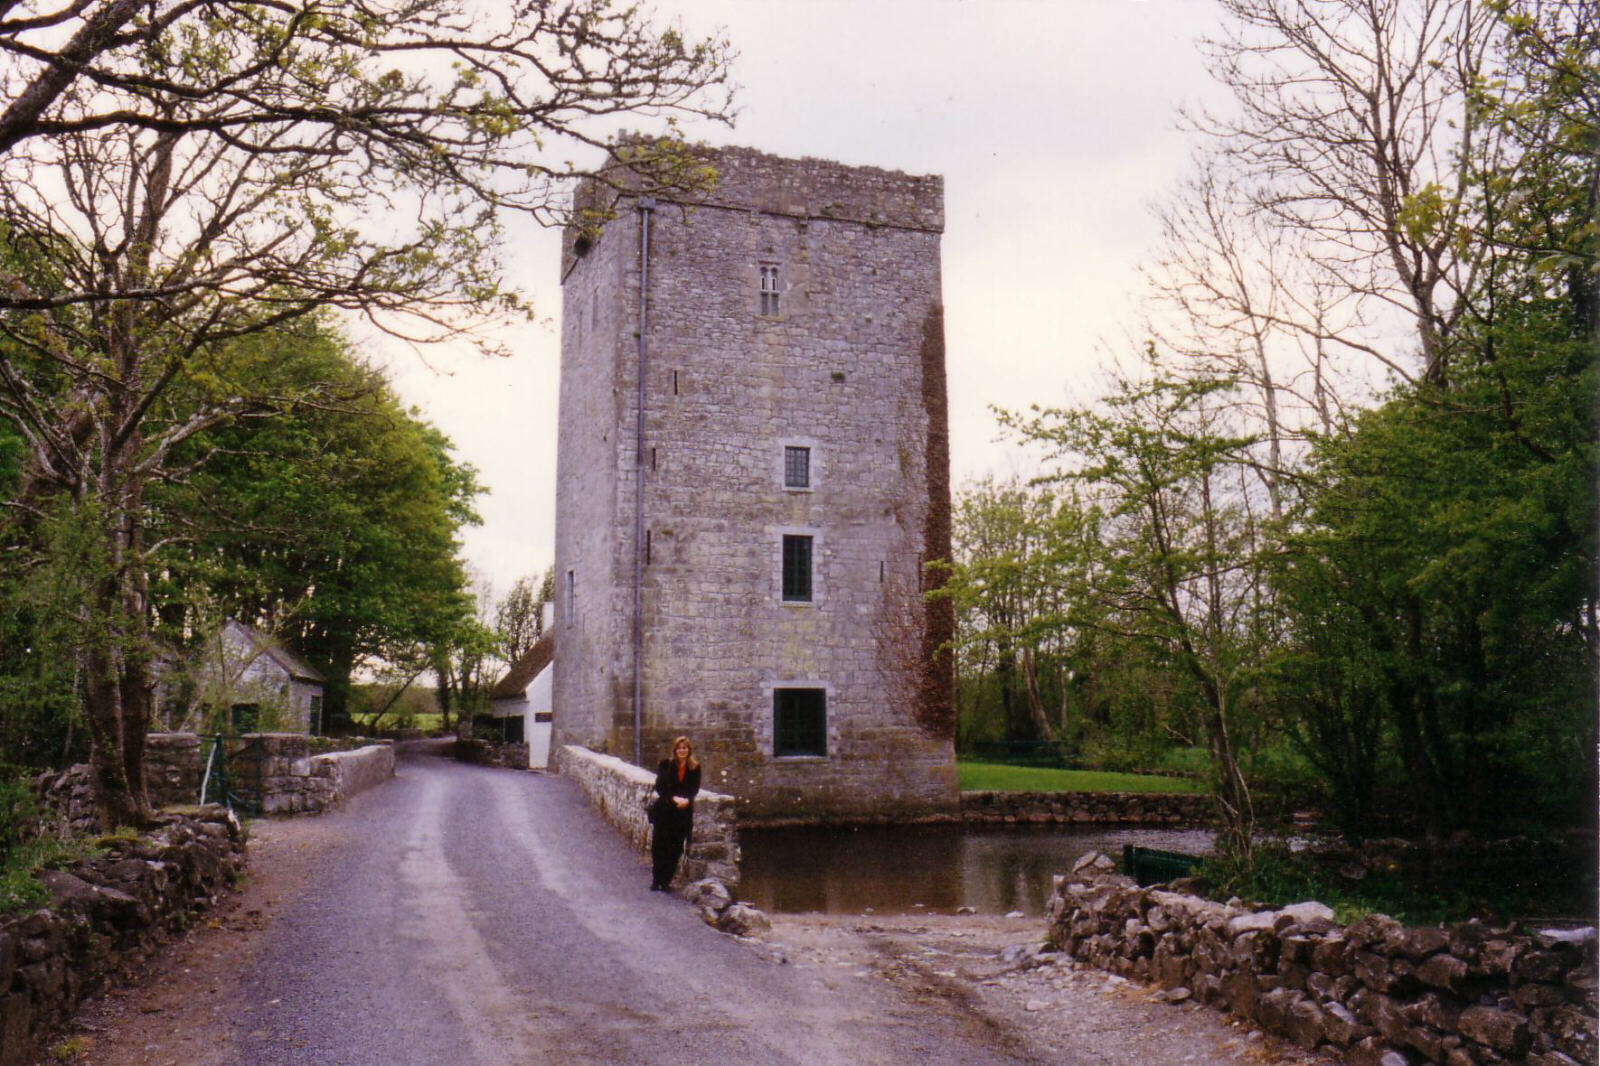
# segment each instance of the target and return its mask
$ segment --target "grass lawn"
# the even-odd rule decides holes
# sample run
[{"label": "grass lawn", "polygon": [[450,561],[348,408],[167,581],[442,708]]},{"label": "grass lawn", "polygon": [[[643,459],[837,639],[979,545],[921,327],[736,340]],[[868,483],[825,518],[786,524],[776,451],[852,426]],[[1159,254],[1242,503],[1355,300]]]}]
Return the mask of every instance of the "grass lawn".
[{"label": "grass lawn", "polygon": [[1110,792],[1203,792],[1203,786],[1192,779],[1110,772],[1010,766],[1001,764],[958,761],[959,788],[964,791],[1017,791],[1040,792],[1077,791]]},{"label": "grass lawn", "polygon": [[[409,715],[410,721],[403,723],[408,726],[421,729],[425,732],[433,732],[443,727],[443,715],[434,713],[417,713]],[[384,729],[394,729],[401,726],[403,718],[408,717],[402,714],[392,712],[384,715],[382,720],[378,725]],[[352,716],[359,727],[369,729],[373,727],[372,715],[359,713]]]}]

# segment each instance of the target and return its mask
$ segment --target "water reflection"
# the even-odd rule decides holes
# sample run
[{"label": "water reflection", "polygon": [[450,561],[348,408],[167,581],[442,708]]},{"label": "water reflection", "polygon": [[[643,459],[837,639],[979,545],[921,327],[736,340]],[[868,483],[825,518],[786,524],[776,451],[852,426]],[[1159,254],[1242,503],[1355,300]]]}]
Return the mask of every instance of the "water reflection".
[{"label": "water reflection", "polygon": [[1053,874],[1066,872],[1080,855],[1095,849],[1119,857],[1124,843],[1200,854],[1210,849],[1211,835],[1208,831],[1104,827],[1092,828],[908,826],[847,829],[782,829],[742,831],[741,899],[770,912],[859,913],[869,908],[879,913],[909,913],[919,909],[949,912],[968,905],[983,913],[1043,913]]}]

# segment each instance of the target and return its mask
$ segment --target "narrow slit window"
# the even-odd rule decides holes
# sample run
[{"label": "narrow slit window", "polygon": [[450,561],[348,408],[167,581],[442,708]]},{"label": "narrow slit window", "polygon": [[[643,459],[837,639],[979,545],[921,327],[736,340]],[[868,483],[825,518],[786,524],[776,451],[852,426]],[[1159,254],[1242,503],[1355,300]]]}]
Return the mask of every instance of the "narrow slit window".
[{"label": "narrow slit window", "polygon": [[784,535],[782,546],[782,599],[786,602],[809,602],[813,599],[812,574],[813,537],[805,535]]},{"label": "narrow slit window", "polygon": [[652,560],[652,531],[646,529],[645,538],[645,557],[644,561],[646,565],[650,565]]},{"label": "narrow slit window", "polygon": [[776,316],[779,312],[779,295],[780,297],[778,270],[777,265],[765,265],[760,268],[760,304],[761,314],[767,316]]},{"label": "narrow slit window", "polygon": [[802,446],[785,446],[784,484],[786,488],[809,488],[811,484],[810,448]]},{"label": "narrow slit window", "polygon": [[673,395],[679,395],[679,372],[675,369],[673,372]]},{"label": "narrow slit window", "polygon": [[574,601],[575,591],[574,571],[569,569],[566,573],[564,614],[566,623],[570,625],[573,621],[575,605]]}]

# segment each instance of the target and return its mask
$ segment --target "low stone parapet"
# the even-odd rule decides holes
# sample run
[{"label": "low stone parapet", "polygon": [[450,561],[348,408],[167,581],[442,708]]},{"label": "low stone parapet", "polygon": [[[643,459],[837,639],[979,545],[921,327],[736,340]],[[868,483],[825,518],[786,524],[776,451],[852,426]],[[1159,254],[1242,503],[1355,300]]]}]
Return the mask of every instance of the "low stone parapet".
[{"label": "low stone parapet", "polygon": [[303,734],[269,733],[241,736],[242,748],[230,758],[229,773],[233,788],[242,801],[268,815],[316,814],[334,808],[349,797],[393,776],[396,762],[392,743],[378,740],[352,750],[313,754],[318,742]]},{"label": "low stone parapet", "polygon": [[161,814],[159,827],[139,838],[107,837],[98,842],[103,854],[64,870],[48,870],[40,875],[53,900],[46,908],[0,919],[0,1066],[13,1066],[31,1060],[41,1035],[70,1018],[82,1000],[103,988],[111,975],[141,960],[192,923],[195,915],[212,907],[244,866],[245,832],[238,821],[227,809],[213,805],[181,814]]},{"label": "low stone parapet", "polygon": [[475,738],[458,738],[452,747],[452,755],[459,761],[473,764],[525,770],[529,768],[529,745],[524,742],[487,741]]},{"label": "low stone parapet", "polygon": [[1112,860],[1092,852],[1056,884],[1048,909],[1049,938],[1056,947],[1101,969],[1163,985],[1172,1000],[1191,998],[1247,1019],[1308,1049],[1327,1044],[1353,1066],[1428,1063],[1462,1066],[1512,1062],[1536,1066],[1573,1066],[1597,1062],[1596,928],[1540,922],[1508,930],[1474,922],[1407,929],[1384,915],[1371,915],[1344,927],[1334,922],[1332,910],[1315,901],[1271,910],[1220,903],[1160,887],[1144,888],[1116,872]]},{"label": "low stone parapet", "polygon": [[[599,812],[640,852],[649,854],[651,833],[646,807],[654,798],[655,774],[618,758],[599,754],[577,745],[565,745],[554,750],[557,772],[574,780]],[[738,820],[735,797],[702,790],[697,797],[689,846],[680,869],[684,883],[713,878],[735,887],[739,879]]]},{"label": "low stone parapet", "polygon": [[[314,738],[300,733],[247,734],[228,744],[236,749],[226,767],[234,794],[244,803],[266,814],[316,814],[335,807],[344,800],[395,775],[395,752],[390,741]],[[211,744],[190,733],[152,733],[147,737],[145,765],[148,796],[153,807],[181,806],[198,803],[205,757],[210,757]],[[42,805],[60,829],[80,835],[94,831],[98,826],[89,765],[80,763],[61,772],[39,775],[34,784]],[[325,750],[334,745],[360,745],[337,751]],[[207,799],[217,799],[214,781]]]},{"label": "low stone parapet", "polygon": [[1066,792],[1029,792],[965,791],[960,794],[960,815],[963,822],[990,824],[1106,824],[1196,826],[1207,824],[1215,814],[1214,802],[1208,793]]},{"label": "low stone parapet", "polygon": [[396,759],[394,746],[386,741],[369,745],[350,751],[329,753],[313,756],[310,761],[312,775],[329,778],[333,784],[333,800],[335,804],[386,781],[395,775]]}]

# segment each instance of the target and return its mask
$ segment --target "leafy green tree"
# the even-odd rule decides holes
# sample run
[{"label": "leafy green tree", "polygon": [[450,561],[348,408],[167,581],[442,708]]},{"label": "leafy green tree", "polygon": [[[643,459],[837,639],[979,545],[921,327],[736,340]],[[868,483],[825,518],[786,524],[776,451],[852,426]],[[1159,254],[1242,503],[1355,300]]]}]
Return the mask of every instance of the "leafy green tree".
[{"label": "leafy green tree", "polygon": [[446,729],[450,729],[452,714],[464,725],[470,725],[473,715],[489,710],[489,696],[498,666],[497,652],[500,646],[499,635],[474,615],[461,620],[429,647],[429,661],[435,677],[437,699]]},{"label": "leafy green tree", "polygon": [[472,507],[479,490],[474,469],[451,458],[449,441],[398,403],[377,372],[353,361],[330,330],[307,323],[272,338],[256,337],[243,344],[236,371],[254,394],[277,397],[283,406],[268,415],[242,418],[194,437],[175,459],[195,473],[156,492],[157,533],[171,538],[167,565],[154,593],[168,639],[203,628],[205,620],[230,615],[276,634],[309,659],[327,677],[325,719],[336,726],[344,721],[352,674],[385,662],[405,662],[468,614],[467,579],[458,555],[460,527],[479,521]]},{"label": "leafy green tree", "polygon": [[1086,625],[1111,633],[1165,660],[1195,692],[1201,738],[1209,751],[1225,849],[1246,862],[1251,854],[1255,816],[1249,785],[1242,770],[1239,728],[1255,709],[1255,669],[1272,635],[1262,596],[1261,543],[1252,494],[1257,484],[1245,462],[1252,439],[1228,432],[1224,400],[1233,383],[1180,381],[1156,372],[1145,382],[1122,380],[1096,408],[1037,409],[1029,416],[1002,416],[1026,440],[1043,446],[1061,468],[1053,477],[1076,487],[1084,506],[1091,508],[1093,535],[1079,540],[1087,554],[1062,602]]},{"label": "leafy green tree", "polygon": [[[49,497],[100,529],[105,569],[87,595],[84,681],[97,797],[108,825],[141,821],[147,813],[140,767],[151,693],[150,584],[167,543],[146,528],[156,487],[190,472],[174,459],[196,436],[282,404],[252,391],[235,365],[243,338],[271,334],[332,307],[354,312],[409,343],[459,335],[488,317],[523,311],[517,292],[502,285],[497,253],[502,212],[520,210],[547,221],[562,215],[563,181],[580,171],[550,154],[597,141],[588,124],[598,115],[724,113],[724,103],[703,103],[724,77],[725,47],[654,28],[637,10],[592,0],[552,10],[542,3],[466,14],[449,3],[132,6],[112,1],[66,5],[0,25],[1,74],[16,92],[0,124],[0,223],[9,239],[0,292],[0,415],[26,443],[22,486],[14,502],[40,523]],[[702,186],[711,176],[682,146],[663,138],[607,147],[603,179],[637,186]],[[337,662],[358,652],[330,644],[324,654]],[[362,627],[362,608],[351,604],[345,629]]]},{"label": "leafy green tree", "polygon": [[86,588],[104,566],[93,525],[80,522],[69,509],[52,512],[41,525],[36,542],[0,541],[8,565],[0,568],[0,747],[10,765],[32,768],[57,766],[82,755],[85,740],[81,711],[83,646],[91,631],[85,618]]},{"label": "leafy green tree", "polygon": [[1600,261],[1600,227],[1596,226],[1600,165],[1595,104],[1600,101],[1600,6],[1504,4],[1501,81],[1478,88],[1475,120],[1516,150],[1460,160],[1477,227],[1456,237],[1482,265],[1450,344],[1450,379],[1404,387],[1355,420],[1350,434],[1321,441],[1302,487],[1300,513],[1276,582],[1289,612],[1281,694],[1312,760],[1327,778],[1346,830],[1367,831],[1373,788],[1390,776],[1434,834],[1463,827],[1568,823],[1591,802],[1597,659],[1596,550],[1596,266]]},{"label": "leafy green tree", "polygon": [[545,604],[553,602],[555,594],[555,576],[553,564],[536,579],[530,576],[520,577],[497,606],[495,612],[495,629],[500,641],[499,654],[506,662],[513,662],[519,658],[543,635],[543,611]]}]

